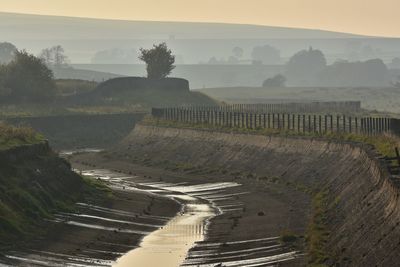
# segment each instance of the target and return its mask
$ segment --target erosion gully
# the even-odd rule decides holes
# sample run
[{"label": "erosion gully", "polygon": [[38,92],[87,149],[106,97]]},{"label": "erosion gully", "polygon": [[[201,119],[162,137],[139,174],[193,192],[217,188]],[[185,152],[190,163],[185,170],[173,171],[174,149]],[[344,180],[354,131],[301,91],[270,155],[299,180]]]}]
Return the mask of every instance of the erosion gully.
[{"label": "erosion gully", "polygon": [[[229,192],[233,188],[240,188],[240,184],[233,182],[210,183],[200,184],[155,182],[143,177],[128,175],[106,169],[94,169],[90,170],[75,170],[83,175],[90,176],[105,181],[113,190],[134,191],[143,191],[147,193],[172,199],[178,202],[181,206],[181,211],[172,218],[153,215],[136,214],[125,211],[112,209],[85,203],[77,203],[80,208],[80,213],[58,213],[52,222],[66,224],[79,228],[101,230],[105,232],[116,232],[128,235],[139,235],[144,236],[138,247],[125,247],[126,254],[113,251],[92,251],[97,255],[101,252],[114,255],[115,260],[106,260],[90,257],[91,250],[83,248],[79,253],[69,254],[62,254],[36,250],[22,251],[12,251],[0,260],[0,266],[102,266],[125,267],[154,267],[197,266],[201,267],[222,266],[275,266],[280,263],[288,262],[302,255],[298,252],[284,247],[279,241],[279,237],[268,237],[252,240],[240,240],[220,243],[207,241],[207,231],[212,217],[228,213],[236,214],[244,208],[235,196],[248,193],[239,191]],[[105,243],[104,248],[109,247]]]}]

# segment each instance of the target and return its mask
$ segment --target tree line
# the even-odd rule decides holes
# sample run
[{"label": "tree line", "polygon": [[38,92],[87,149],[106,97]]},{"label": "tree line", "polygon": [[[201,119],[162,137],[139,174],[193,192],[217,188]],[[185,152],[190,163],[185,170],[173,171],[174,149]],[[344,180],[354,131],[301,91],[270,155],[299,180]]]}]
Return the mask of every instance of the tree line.
[{"label": "tree line", "polygon": [[[68,60],[64,53],[64,49],[60,46],[43,49],[38,56],[31,54],[24,50],[18,50],[15,46],[10,43],[0,43],[0,102],[16,103],[35,102],[51,102],[57,96],[57,89],[52,68],[63,67],[67,66]],[[139,59],[145,62],[149,79],[161,79],[167,77],[174,68],[175,57],[165,43],[161,43],[149,49],[141,49]]]}]

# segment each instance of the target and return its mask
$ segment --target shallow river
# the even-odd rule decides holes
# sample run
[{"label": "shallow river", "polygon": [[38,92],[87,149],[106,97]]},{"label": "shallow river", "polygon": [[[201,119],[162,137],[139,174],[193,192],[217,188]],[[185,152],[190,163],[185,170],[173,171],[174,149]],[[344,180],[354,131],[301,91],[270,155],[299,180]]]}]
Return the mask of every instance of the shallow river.
[{"label": "shallow river", "polygon": [[211,202],[195,195],[216,194],[222,189],[239,186],[237,183],[215,183],[194,185],[159,183],[139,183],[135,185],[132,180],[107,170],[93,170],[88,172],[83,172],[84,175],[91,175],[107,181],[116,187],[123,187],[128,190],[138,185],[147,187],[149,189],[140,189],[154,194],[161,195],[174,199],[182,205],[182,211],[171,220],[166,225],[144,237],[138,248],[130,251],[117,260],[113,267],[152,266],[174,267],[179,266],[184,262],[189,250],[198,242],[204,240],[206,227],[209,219],[221,212]]}]

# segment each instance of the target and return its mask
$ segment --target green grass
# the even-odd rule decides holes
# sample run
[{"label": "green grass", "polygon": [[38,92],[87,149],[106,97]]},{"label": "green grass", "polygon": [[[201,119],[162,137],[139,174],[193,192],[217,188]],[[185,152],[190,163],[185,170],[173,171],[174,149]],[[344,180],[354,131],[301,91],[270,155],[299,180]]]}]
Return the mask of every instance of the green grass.
[{"label": "green grass", "polygon": [[322,191],[315,194],[312,201],[312,213],[311,220],[308,226],[306,238],[308,247],[307,252],[309,266],[323,266],[324,262],[329,259],[329,255],[327,252],[326,244],[328,240],[329,236],[329,232],[327,228],[327,223],[328,197],[327,199],[328,193],[327,191]]},{"label": "green grass", "polygon": [[19,146],[39,143],[44,141],[44,137],[32,129],[28,127],[17,127],[5,124],[0,122],[0,150],[4,150]]},{"label": "green grass", "polygon": [[98,84],[97,82],[84,80],[76,79],[57,79],[55,81],[57,89],[59,95],[64,95],[62,96],[78,94],[88,92],[94,90]]},{"label": "green grass", "polygon": [[280,236],[280,242],[283,244],[291,244],[297,241],[299,237],[293,232],[289,230],[283,230]]}]

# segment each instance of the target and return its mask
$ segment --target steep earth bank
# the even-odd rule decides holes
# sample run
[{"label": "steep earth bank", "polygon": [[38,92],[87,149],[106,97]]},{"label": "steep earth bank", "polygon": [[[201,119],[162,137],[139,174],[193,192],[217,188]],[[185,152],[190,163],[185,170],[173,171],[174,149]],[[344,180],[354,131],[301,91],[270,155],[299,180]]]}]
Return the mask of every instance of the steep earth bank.
[{"label": "steep earth bank", "polygon": [[275,177],[284,182],[307,188],[326,195],[327,204],[326,218],[329,236],[326,244],[331,260],[327,264],[339,264],[339,266],[396,266],[400,255],[400,214],[399,191],[393,180],[386,172],[377,155],[371,147],[348,143],[336,143],[322,140],[241,134],[235,134],[224,132],[212,132],[205,130],[184,129],[137,125],[132,133],[108,156],[122,159],[127,162],[140,162],[148,165],[181,168],[193,171],[206,168],[212,172],[216,170],[224,173],[237,174],[260,179]]},{"label": "steep earth bank", "polygon": [[88,148],[105,148],[109,147],[123,139],[134,127],[136,122],[141,120],[145,114],[140,113],[136,114],[124,113],[120,114],[80,115],[64,115],[54,116],[32,117],[20,117],[7,119],[8,123],[16,125],[27,125],[40,132],[49,139],[50,145],[56,149],[74,149],[83,147]]},{"label": "steep earth bank", "polygon": [[[164,224],[179,211],[180,207],[175,201],[138,190],[127,190],[107,187],[93,178],[83,177],[72,171],[70,164],[52,151],[47,142],[23,145],[0,151],[0,265],[13,266],[71,266],[75,265],[84,266],[110,266],[116,258],[137,246],[144,235],[157,229]],[[83,170],[92,167],[83,165]]]}]

